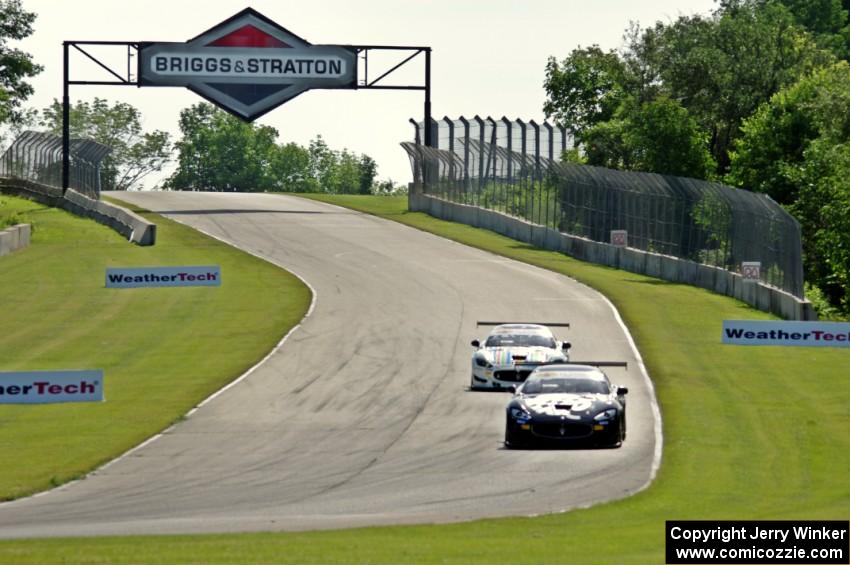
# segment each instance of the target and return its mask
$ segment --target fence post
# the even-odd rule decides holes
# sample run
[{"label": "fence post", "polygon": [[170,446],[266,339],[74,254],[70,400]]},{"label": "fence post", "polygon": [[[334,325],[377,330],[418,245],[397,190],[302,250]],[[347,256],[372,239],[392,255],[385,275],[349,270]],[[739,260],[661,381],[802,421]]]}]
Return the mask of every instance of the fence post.
[{"label": "fence post", "polygon": [[485,136],[484,129],[484,120],[477,114],[473,119],[479,124],[479,155],[478,157],[479,173],[478,177],[479,181],[479,189],[478,193],[479,199],[483,185],[485,173],[485,169],[483,157],[484,153],[484,140]]},{"label": "fence post", "polygon": [[544,213],[542,201],[539,203],[540,213],[545,215],[545,219],[544,224],[548,224],[549,212],[549,207],[548,186],[547,187],[547,192],[544,196],[543,184],[544,186],[544,177],[548,177],[552,167],[555,162],[554,147],[554,137],[555,129],[549,122],[544,122],[544,125],[547,130],[548,136],[548,154],[547,175],[543,175],[540,180],[541,184],[541,199],[545,197],[545,211]]},{"label": "fence post", "polygon": [[409,121],[414,127],[415,129],[415,144],[417,145],[421,145],[421,141],[419,124],[412,118],[410,118]]},{"label": "fence post", "polygon": [[[463,174],[464,188],[464,194],[468,193],[469,189],[469,168],[470,164],[469,161],[470,139],[470,125],[468,120],[461,116],[459,119],[464,127],[464,151],[463,162],[464,170]],[[466,202],[466,198],[464,198],[464,202]]]},{"label": "fence post", "polygon": [[498,210],[497,185],[496,178],[496,166],[497,168],[496,158],[497,134],[498,136],[496,120],[489,116],[485,119],[491,124],[491,136],[488,153],[488,161],[486,169],[487,176],[491,173],[491,161],[492,163],[492,176],[493,192]]},{"label": "fence post", "polygon": [[[449,165],[449,174],[452,190],[456,192],[457,190],[456,184],[455,163],[454,127],[454,122],[447,115],[441,120],[447,124],[449,132],[449,144],[448,148],[450,160]],[[456,193],[453,198],[456,202]]]},{"label": "fence post", "polygon": [[[534,141],[535,145],[534,149],[535,155],[535,168],[532,180],[532,187],[531,194],[532,200],[530,209],[533,211],[534,205],[534,189],[535,183],[539,182],[542,177],[540,173],[540,126],[534,120],[530,120],[529,123],[534,130]],[[533,212],[529,214],[533,217]]]},{"label": "fence post", "polygon": [[421,185],[424,183],[424,172],[425,162],[424,155],[422,151],[422,141],[419,124],[412,117],[408,120],[415,127],[415,143],[417,147],[418,162],[414,161],[414,186],[419,185],[420,190],[424,193],[424,186]]},{"label": "fence post", "polygon": [[503,116],[501,120],[505,125],[507,132],[507,151],[508,155],[507,170],[507,179],[509,184],[512,184],[513,176],[512,133],[512,122],[507,117]]},{"label": "fence post", "polygon": [[431,143],[430,147],[437,149],[439,148],[439,125],[437,121],[432,119],[430,124],[431,130]]}]

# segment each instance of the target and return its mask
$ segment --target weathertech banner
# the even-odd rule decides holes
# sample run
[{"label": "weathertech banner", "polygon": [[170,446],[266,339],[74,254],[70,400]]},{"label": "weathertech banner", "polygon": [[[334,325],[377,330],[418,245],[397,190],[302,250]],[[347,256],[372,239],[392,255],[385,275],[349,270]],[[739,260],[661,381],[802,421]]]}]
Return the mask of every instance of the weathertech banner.
[{"label": "weathertech banner", "polygon": [[119,268],[111,268],[106,270],[106,287],[111,288],[167,287],[184,286],[221,286],[221,274],[219,266],[186,266],[182,267]]},{"label": "weathertech banner", "polygon": [[831,347],[850,347],[850,323],[828,322],[730,320],[724,320],[722,331],[722,343],[726,344],[747,345],[770,345],[793,346]]},{"label": "weathertech banner", "polygon": [[30,404],[53,403],[82,402],[98,402],[104,400],[103,371],[97,370],[85,371],[42,371],[20,372],[0,372],[0,404]]}]

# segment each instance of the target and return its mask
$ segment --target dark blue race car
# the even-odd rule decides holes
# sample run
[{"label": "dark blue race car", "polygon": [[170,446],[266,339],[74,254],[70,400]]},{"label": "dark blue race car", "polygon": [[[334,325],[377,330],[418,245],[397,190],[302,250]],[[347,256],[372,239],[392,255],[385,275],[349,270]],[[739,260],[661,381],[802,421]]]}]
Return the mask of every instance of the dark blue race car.
[{"label": "dark blue race car", "polygon": [[626,404],[625,397],[629,389],[612,385],[607,375],[596,366],[576,364],[556,364],[536,368],[516,390],[515,395],[507,406],[505,437],[505,445],[509,448],[520,448],[535,445],[589,445],[619,447],[626,438]]}]

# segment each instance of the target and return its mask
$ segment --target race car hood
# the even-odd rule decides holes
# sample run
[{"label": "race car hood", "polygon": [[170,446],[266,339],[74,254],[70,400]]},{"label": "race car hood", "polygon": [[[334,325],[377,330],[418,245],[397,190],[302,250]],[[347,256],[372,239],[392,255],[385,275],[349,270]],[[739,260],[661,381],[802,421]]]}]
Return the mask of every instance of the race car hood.
[{"label": "race car hood", "polygon": [[602,394],[581,394],[554,393],[522,397],[522,403],[530,413],[552,416],[565,416],[575,419],[584,416],[594,416],[599,412],[614,405],[610,396]]},{"label": "race car hood", "polygon": [[560,355],[557,351],[543,347],[495,347],[493,348],[484,348],[479,351],[494,365],[501,366],[510,366],[516,363],[545,363],[553,357]]}]

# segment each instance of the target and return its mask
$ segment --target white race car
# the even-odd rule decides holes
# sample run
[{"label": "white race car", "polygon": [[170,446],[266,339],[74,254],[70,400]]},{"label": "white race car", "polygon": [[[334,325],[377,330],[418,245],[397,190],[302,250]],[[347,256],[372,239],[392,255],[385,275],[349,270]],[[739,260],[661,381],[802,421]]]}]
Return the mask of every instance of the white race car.
[{"label": "white race car", "polygon": [[478,325],[496,325],[483,344],[478,340],[472,340],[471,345],[476,348],[472,357],[470,389],[494,389],[511,390],[526,379],[533,369],[544,364],[569,362],[568,350],[572,345],[568,342],[558,342],[547,325],[570,326],[565,323],[554,324],[478,322]]}]

